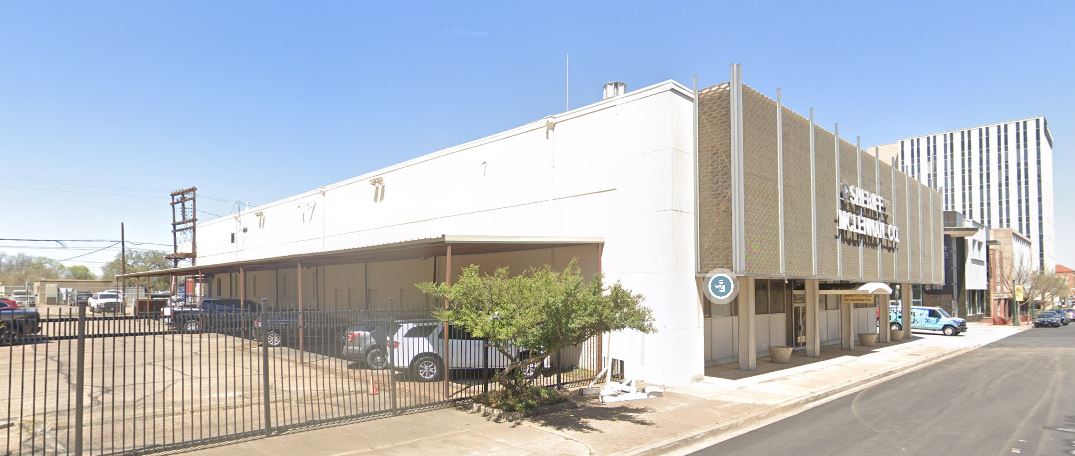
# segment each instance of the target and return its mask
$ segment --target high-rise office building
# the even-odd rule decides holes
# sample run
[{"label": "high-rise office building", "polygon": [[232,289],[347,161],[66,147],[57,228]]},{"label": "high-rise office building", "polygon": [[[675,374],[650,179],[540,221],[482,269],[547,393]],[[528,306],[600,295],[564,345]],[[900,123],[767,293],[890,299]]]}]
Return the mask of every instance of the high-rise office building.
[{"label": "high-rise office building", "polygon": [[945,210],[961,212],[965,217],[992,228],[1011,228],[1032,241],[1032,264],[1043,270],[1052,271],[1055,266],[1054,247],[1055,243],[1052,153],[1053,142],[1045,116],[1023,119],[906,138],[895,143],[876,147],[870,151],[889,164],[894,160],[898,169],[941,193]]}]

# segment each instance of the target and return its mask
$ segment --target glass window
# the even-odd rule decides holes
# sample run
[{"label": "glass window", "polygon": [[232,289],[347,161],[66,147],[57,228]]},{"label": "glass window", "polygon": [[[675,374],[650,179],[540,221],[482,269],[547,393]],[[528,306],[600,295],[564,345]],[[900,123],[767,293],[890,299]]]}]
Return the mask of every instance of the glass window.
[{"label": "glass window", "polygon": [[437,326],[431,325],[423,325],[410,328],[404,336],[405,337],[426,337],[430,335],[435,330]]},{"label": "glass window", "polygon": [[825,310],[839,310],[839,295],[822,295],[824,302]]},{"label": "glass window", "polygon": [[769,296],[768,287],[769,281],[765,280],[755,280],[755,314],[766,314],[770,313],[769,308]]},{"label": "glass window", "polygon": [[935,309],[930,309],[929,312],[929,318],[941,318],[941,314]]},{"label": "glass window", "polygon": [[784,313],[786,310],[786,306],[787,298],[790,294],[786,288],[786,284],[781,280],[770,281],[770,313]]},{"label": "glass window", "polygon": [[467,331],[464,328],[456,326],[449,326],[449,338],[456,340],[469,340],[476,339]]}]

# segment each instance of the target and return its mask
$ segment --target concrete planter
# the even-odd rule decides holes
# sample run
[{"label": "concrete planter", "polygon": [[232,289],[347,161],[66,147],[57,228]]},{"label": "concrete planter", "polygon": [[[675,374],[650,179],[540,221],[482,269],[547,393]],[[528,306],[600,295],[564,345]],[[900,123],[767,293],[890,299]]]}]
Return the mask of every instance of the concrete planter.
[{"label": "concrete planter", "polygon": [[901,328],[901,330],[891,330],[890,333],[890,341],[894,342],[898,341],[903,340],[904,336],[904,332]]},{"label": "concrete planter", "polygon": [[871,347],[875,346],[877,342],[878,334],[874,333],[859,333],[859,342],[861,346]]},{"label": "concrete planter", "polygon": [[790,362],[792,351],[792,347],[788,346],[776,346],[770,345],[769,350],[770,359],[773,363],[782,364]]}]

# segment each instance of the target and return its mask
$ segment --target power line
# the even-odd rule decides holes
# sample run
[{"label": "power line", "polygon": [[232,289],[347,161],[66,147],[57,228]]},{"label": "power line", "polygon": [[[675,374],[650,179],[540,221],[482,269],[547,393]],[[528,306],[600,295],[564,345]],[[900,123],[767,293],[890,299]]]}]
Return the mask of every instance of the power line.
[{"label": "power line", "polygon": [[131,197],[141,198],[162,199],[168,198],[166,195],[158,196],[133,194],[129,193],[94,192],[78,190],[55,189],[45,188],[25,187],[6,185],[0,185],[0,188],[4,188],[18,190],[45,191],[50,192],[70,193],[86,195],[108,196]]},{"label": "power line", "polygon": [[61,262],[73,260],[79,258],[86,256],[114,247],[120,243],[118,242],[94,251],[79,255],[69,258],[61,260],[56,260]]},{"label": "power line", "polygon": [[[115,191],[123,193],[88,192],[76,190],[33,187],[25,187],[9,185],[2,185],[1,188],[42,191],[51,191],[67,193],[73,193],[92,194],[110,196],[121,196],[147,198],[158,198],[158,195],[140,195],[135,193],[148,193],[159,194],[162,199],[173,190],[157,189],[142,187],[116,186],[82,182],[64,182],[45,179],[34,179],[18,177],[13,177],[5,180],[12,181],[19,181],[49,185],[57,185],[67,187],[84,187]],[[220,202],[232,204],[241,200],[221,198],[199,192],[199,196]]]},{"label": "power line", "polygon": [[[33,242],[80,242],[117,243],[121,242],[120,240],[104,239],[49,239],[27,238],[0,238],[0,241]],[[125,241],[128,243],[136,245],[156,245],[160,246],[171,247],[172,244],[138,241]]]},{"label": "power line", "polygon": [[[32,246],[30,245],[0,245],[0,249],[14,249],[37,250],[56,250],[79,251],[84,251],[93,250],[97,248],[96,246],[61,247]],[[138,251],[157,252],[166,251],[161,249],[145,248],[138,248],[128,247],[127,251]]]}]

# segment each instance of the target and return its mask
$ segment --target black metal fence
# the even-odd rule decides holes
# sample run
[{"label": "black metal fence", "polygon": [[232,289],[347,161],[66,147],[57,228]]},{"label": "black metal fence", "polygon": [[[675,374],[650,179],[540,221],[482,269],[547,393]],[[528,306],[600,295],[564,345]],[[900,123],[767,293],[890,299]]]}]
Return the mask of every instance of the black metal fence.
[{"label": "black metal fence", "polygon": [[[6,413],[0,434],[6,454],[134,454],[158,452],[337,423],[369,419],[445,405],[498,387],[494,374],[508,362],[505,354],[461,330],[421,316],[385,310],[268,311],[246,304],[234,309],[180,309],[162,314],[86,314],[85,307],[40,309],[37,323],[4,318],[0,330],[5,347],[0,347],[0,378],[7,376],[6,389],[0,393],[0,413]],[[524,368],[537,384],[568,386],[589,383],[602,368],[600,343],[596,340],[548,357]],[[526,355],[525,348],[511,348],[507,355]]]}]

